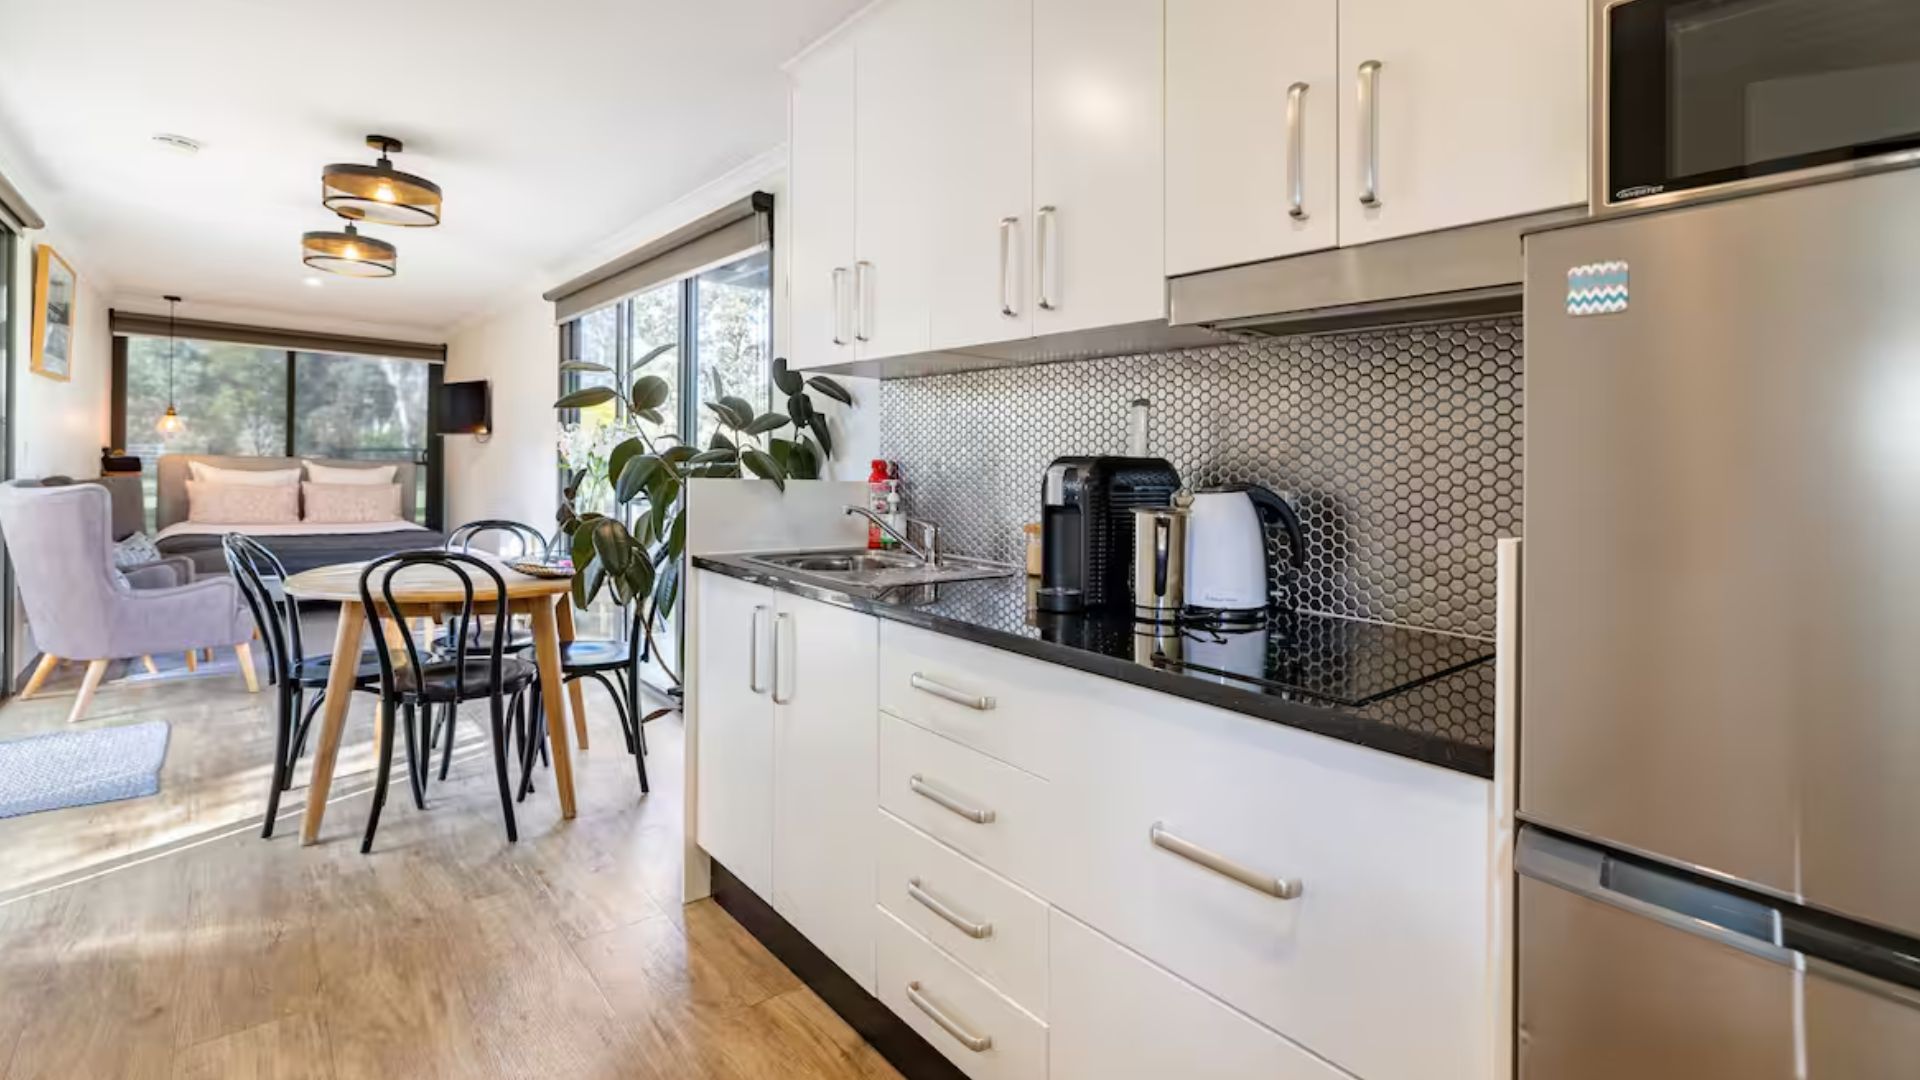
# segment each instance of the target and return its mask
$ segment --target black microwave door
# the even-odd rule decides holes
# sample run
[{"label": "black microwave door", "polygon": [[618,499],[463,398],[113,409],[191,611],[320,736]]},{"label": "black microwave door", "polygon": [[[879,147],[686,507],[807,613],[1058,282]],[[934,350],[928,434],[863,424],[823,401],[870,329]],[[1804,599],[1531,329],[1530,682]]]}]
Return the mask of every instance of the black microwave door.
[{"label": "black microwave door", "polygon": [[1606,196],[1612,203],[1920,149],[1920,3],[1915,0],[1618,0],[1604,14],[1606,82]]}]

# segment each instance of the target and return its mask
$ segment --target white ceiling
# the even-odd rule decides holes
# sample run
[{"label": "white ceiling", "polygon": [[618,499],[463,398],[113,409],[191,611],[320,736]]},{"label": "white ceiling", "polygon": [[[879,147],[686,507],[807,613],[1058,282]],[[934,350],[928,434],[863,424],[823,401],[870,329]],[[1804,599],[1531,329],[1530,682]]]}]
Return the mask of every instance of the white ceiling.
[{"label": "white ceiling", "polygon": [[[778,144],[784,136],[782,63],[861,6],[863,0],[398,0],[316,5],[285,0],[0,0],[0,133],[40,183],[29,192],[55,229],[75,237],[123,304],[174,292],[205,304],[440,332],[697,187]],[[338,225],[318,204],[319,171],[331,161],[373,161],[362,137],[371,131],[394,135],[407,143],[395,165],[439,182],[446,196],[444,223],[431,229],[365,228],[399,246],[399,276],[376,282],[326,275],[320,288],[303,285],[299,233]],[[188,135],[205,145],[194,157],[165,150],[150,140],[158,131]]]}]

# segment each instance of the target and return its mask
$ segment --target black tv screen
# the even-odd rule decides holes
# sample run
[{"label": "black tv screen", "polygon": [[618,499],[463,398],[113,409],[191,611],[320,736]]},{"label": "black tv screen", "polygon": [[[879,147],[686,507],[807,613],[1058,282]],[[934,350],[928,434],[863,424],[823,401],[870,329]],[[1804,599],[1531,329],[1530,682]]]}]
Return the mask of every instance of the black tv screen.
[{"label": "black tv screen", "polygon": [[444,383],[440,394],[438,434],[486,434],[490,432],[490,384],[485,380]]}]

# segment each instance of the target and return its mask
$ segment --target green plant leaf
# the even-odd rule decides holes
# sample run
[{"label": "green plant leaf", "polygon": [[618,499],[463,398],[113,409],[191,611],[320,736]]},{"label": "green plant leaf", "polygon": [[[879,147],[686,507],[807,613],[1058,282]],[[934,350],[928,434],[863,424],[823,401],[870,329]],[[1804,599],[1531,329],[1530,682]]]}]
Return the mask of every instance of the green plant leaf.
[{"label": "green plant leaf", "polygon": [[606,583],[607,575],[605,568],[596,560],[589,568],[586,577],[585,597],[581,607],[590,607],[597,598]]},{"label": "green plant leaf", "polygon": [[738,478],[740,474],[740,468],[737,459],[721,462],[715,462],[692,466],[689,471],[690,476],[701,478],[720,479]]},{"label": "green plant leaf", "polygon": [[668,352],[677,348],[677,342],[670,342],[649,350],[631,364],[631,369],[637,371],[643,369],[653,361]]},{"label": "green plant leaf", "polygon": [[[672,612],[676,600],[680,579],[680,562],[676,559],[663,565],[655,580],[652,595],[652,609],[649,615],[650,621],[658,618],[660,611]],[[675,527],[677,531],[680,526],[680,519],[676,518]]]},{"label": "green plant leaf", "polygon": [[744,427],[746,422],[750,422],[751,416],[745,421],[740,421],[738,417],[728,405],[723,401],[709,401],[703,402],[704,407],[714,412],[726,426],[736,428]]},{"label": "green plant leaf", "polygon": [[851,394],[839,383],[825,376],[816,376],[806,378],[806,384],[830,398],[844,405],[852,406],[853,402]]},{"label": "green plant leaf", "polygon": [[656,409],[671,396],[671,387],[665,379],[655,375],[644,375],[635,381],[631,389],[630,403],[634,411]]},{"label": "green plant leaf", "polygon": [[689,464],[696,465],[725,461],[730,462],[736,459],[737,451],[731,448],[704,451],[688,459]]},{"label": "green plant leaf", "polygon": [[616,499],[623,504],[630,502],[644,490],[654,475],[665,466],[657,456],[648,453],[627,458],[614,484]]},{"label": "green plant leaf", "polygon": [[786,478],[785,470],[768,454],[757,449],[749,448],[741,452],[742,462],[747,468],[760,477],[771,481],[784,493]]},{"label": "green plant leaf", "polygon": [[607,365],[588,361],[572,360],[563,362],[559,366],[559,370],[563,372],[574,372],[613,373],[613,368]]},{"label": "green plant leaf", "polygon": [[616,445],[608,455],[607,477],[610,483],[617,485],[618,479],[627,462],[634,457],[646,453],[646,446],[637,438],[628,438]]},{"label": "green plant leaf", "polygon": [[611,573],[621,573],[631,560],[633,553],[633,541],[627,530],[616,518],[603,518],[593,524],[590,535],[595,558]]},{"label": "green plant leaf", "polygon": [[679,558],[684,552],[687,526],[687,517],[684,507],[674,517],[670,524],[666,540],[666,550],[672,553],[675,561],[672,565],[676,576],[678,572]]},{"label": "green plant leaf", "polygon": [[594,558],[594,552],[591,533],[591,523],[583,517],[578,527],[571,537],[569,553],[577,574],[583,573]]},{"label": "green plant leaf", "polygon": [[710,439],[709,450],[725,449],[730,450],[736,449],[735,443],[723,433],[716,430]]},{"label": "green plant leaf", "polygon": [[789,458],[788,473],[793,479],[818,479],[819,462],[817,449],[807,439],[796,443]]},{"label": "green plant leaf", "polygon": [[556,401],[554,407],[558,409],[582,409],[591,408],[613,400],[617,396],[615,391],[609,387],[600,386],[584,388],[565,395]]},{"label": "green plant leaf", "polygon": [[649,525],[654,536],[664,535],[667,516],[672,512],[678,492],[677,480],[670,493],[663,491],[662,497],[656,497],[650,505]]},{"label": "green plant leaf", "polygon": [[813,410],[810,399],[804,394],[799,394],[788,398],[787,405],[789,415],[796,428],[805,428],[813,414]]},{"label": "green plant leaf", "polygon": [[745,435],[754,436],[764,434],[785,427],[791,422],[789,417],[777,413],[769,412],[756,417],[750,424],[745,426],[743,430]]},{"label": "green plant leaf", "polygon": [[790,456],[794,446],[793,440],[772,437],[769,441],[768,451],[775,461],[784,469],[789,468]]},{"label": "green plant leaf", "polygon": [[680,466],[695,456],[695,450],[689,446],[681,444],[669,448],[661,453],[661,457],[669,466]]},{"label": "green plant leaf", "polygon": [[665,422],[665,416],[657,409],[644,409],[642,410],[636,410],[636,414],[647,421],[656,425],[663,425]]},{"label": "green plant leaf", "polygon": [[826,415],[816,412],[809,417],[809,427],[815,437],[818,441],[825,457],[831,459],[833,451],[833,444]]},{"label": "green plant leaf", "polygon": [[720,400],[728,408],[736,419],[732,426],[743,429],[752,423],[756,415],[755,411],[751,403],[740,397],[731,395],[725,395]]},{"label": "green plant leaf", "polygon": [[656,574],[654,565],[649,558],[635,558],[623,572],[623,583],[633,599],[647,596],[654,587]]},{"label": "green plant leaf", "polygon": [[801,393],[804,387],[804,380],[799,374],[789,370],[788,361],[782,357],[776,357],[771,364],[771,380],[782,395],[790,395]]}]

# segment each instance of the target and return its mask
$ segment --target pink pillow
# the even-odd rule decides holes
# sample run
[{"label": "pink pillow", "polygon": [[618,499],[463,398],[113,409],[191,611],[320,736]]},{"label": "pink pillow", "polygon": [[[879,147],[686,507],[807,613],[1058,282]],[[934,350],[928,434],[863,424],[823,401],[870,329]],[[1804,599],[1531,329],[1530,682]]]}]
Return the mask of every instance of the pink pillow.
[{"label": "pink pillow", "polygon": [[187,480],[186,484],[189,507],[188,521],[195,523],[240,525],[253,524],[293,524],[299,521],[298,489],[290,485],[228,484],[211,481]]},{"label": "pink pillow", "polygon": [[389,522],[401,520],[401,486],[397,484],[374,485],[364,484],[323,484],[308,481],[301,484],[305,502],[304,521],[311,523],[348,524]]}]

